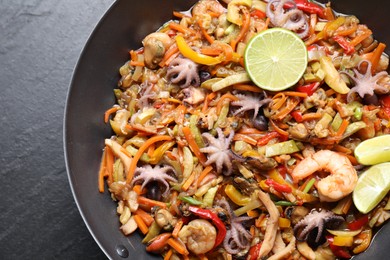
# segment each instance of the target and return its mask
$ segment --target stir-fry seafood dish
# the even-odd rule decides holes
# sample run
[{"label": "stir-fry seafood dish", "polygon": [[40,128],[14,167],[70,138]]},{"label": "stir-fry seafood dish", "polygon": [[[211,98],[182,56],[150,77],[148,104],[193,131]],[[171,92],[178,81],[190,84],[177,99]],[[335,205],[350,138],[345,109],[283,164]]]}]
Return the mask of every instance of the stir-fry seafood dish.
[{"label": "stir-fry seafood dish", "polygon": [[[138,49],[130,50],[130,59],[119,69],[120,79],[114,91],[117,103],[105,112],[105,122],[111,125],[114,135],[106,139],[98,180],[99,192],[107,189],[116,203],[120,229],[125,236],[141,232],[147,253],[159,254],[165,259],[345,259],[364,252],[369,246],[375,233],[390,217],[389,184],[376,188],[376,201],[370,204],[358,193],[369,186],[369,169],[389,161],[389,156],[381,162],[368,162],[366,152],[371,150],[368,141],[381,137],[388,141],[390,130],[390,78],[387,71],[389,59],[385,52],[386,45],[376,39],[372,31],[356,17],[335,12],[330,3],[322,5],[306,0],[200,0],[188,11],[174,10],[172,20],[167,22],[157,31],[145,36]],[[302,72],[296,73],[293,68],[297,60],[304,61],[300,66]],[[288,35],[300,49],[284,43]],[[264,57],[281,52],[284,59]],[[289,60],[293,66],[281,66]],[[281,87],[276,85],[281,79],[284,83]],[[278,70],[269,69],[274,63]],[[297,80],[288,79],[291,73]],[[365,173],[366,181],[360,180]]]}]

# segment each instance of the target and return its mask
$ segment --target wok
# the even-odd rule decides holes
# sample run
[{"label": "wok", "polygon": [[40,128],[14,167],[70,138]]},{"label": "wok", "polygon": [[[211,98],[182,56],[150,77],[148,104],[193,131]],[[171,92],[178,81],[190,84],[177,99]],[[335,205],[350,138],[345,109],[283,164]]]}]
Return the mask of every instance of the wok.
[{"label": "wok", "polygon": [[[103,115],[105,110],[113,105],[115,101],[113,91],[119,78],[118,69],[129,58],[128,51],[140,47],[141,40],[148,34],[156,30],[166,21],[172,18],[172,10],[187,10],[196,1],[184,0],[151,0],[143,1],[117,0],[103,17],[90,37],[81,55],[75,70],[68,94],[64,124],[64,145],[66,162],[69,180],[75,199],[81,214],[90,232],[102,250],[109,258],[116,259],[126,258],[141,259],[160,258],[146,253],[140,235],[136,232],[128,238],[120,232],[115,202],[112,201],[106,189],[106,194],[99,194],[97,187],[97,177],[104,139],[112,135],[109,125],[103,123]],[[386,11],[390,11],[390,2],[377,0],[335,0],[332,4],[333,8],[341,13],[354,14],[364,23],[368,24],[377,39],[390,45],[390,36],[387,32],[390,25],[390,17]],[[390,224],[386,224],[376,236],[369,250],[354,259],[387,259],[387,250],[390,246]]]}]

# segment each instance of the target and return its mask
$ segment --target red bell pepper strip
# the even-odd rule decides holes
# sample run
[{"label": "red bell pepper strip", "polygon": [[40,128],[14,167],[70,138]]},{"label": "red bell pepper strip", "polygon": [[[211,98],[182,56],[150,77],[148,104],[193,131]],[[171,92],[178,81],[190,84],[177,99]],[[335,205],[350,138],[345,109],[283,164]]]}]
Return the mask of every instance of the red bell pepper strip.
[{"label": "red bell pepper strip", "polygon": [[302,113],[300,111],[296,110],[295,110],[291,112],[291,116],[295,119],[296,122],[301,123],[303,120]]},{"label": "red bell pepper strip", "polygon": [[218,231],[218,233],[215,241],[214,248],[215,248],[222,243],[226,235],[227,231],[224,223],[220,220],[218,216],[210,210],[197,207],[193,206],[189,206],[188,210],[201,218],[211,220],[216,227]]},{"label": "red bell pepper strip", "polygon": [[296,89],[296,91],[305,93],[309,96],[311,96],[317,89],[320,84],[319,82],[314,82],[306,85],[300,86],[299,85]]},{"label": "red bell pepper strip", "polygon": [[353,230],[358,230],[368,223],[368,215],[365,215],[347,224],[348,228],[348,229]]},{"label": "red bell pepper strip", "polygon": [[253,245],[249,250],[247,260],[257,260],[260,252],[260,249],[262,244],[260,241],[260,243]]},{"label": "red bell pepper strip", "polygon": [[272,187],[277,191],[283,193],[290,193],[292,192],[292,188],[290,186],[283,184],[281,184],[277,182],[272,179],[267,179],[264,183],[271,187]]},{"label": "red bell pepper strip", "polygon": [[266,18],[266,14],[263,12],[259,10],[256,9],[254,10],[250,13],[251,18],[252,17],[257,17],[258,19],[262,19]]},{"label": "red bell pepper strip", "polygon": [[347,258],[347,259],[351,258],[351,254],[344,248],[340,246],[337,246],[333,244],[333,236],[328,236],[325,238],[327,238],[329,245],[330,248],[335,256],[341,258]]},{"label": "red bell pepper strip", "polygon": [[339,44],[342,49],[344,49],[344,53],[348,55],[352,55],[355,51],[355,50],[354,46],[347,41],[344,36],[336,35],[338,36],[334,36],[333,39],[334,40]]},{"label": "red bell pepper strip", "polygon": [[380,102],[383,107],[390,108],[390,95],[385,95],[387,96],[383,96],[380,98]]},{"label": "red bell pepper strip", "polygon": [[266,134],[258,140],[257,145],[259,146],[263,146],[267,144],[268,142],[274,138],[278,137],[281,135],[278,132],[274,131],[272,132],[270,132]]},{"label": "red bell pepper strip", "polygon": [[[307,0],[294,0],[296,7],[306,13],[312,14],[316,14],[320,17],[325,19],[324,9],[320,6],[312,2],[310,2]],[[288,2],[283,6],[287,8],[292,8],[293,6],[294,5],[290,2]]]}]

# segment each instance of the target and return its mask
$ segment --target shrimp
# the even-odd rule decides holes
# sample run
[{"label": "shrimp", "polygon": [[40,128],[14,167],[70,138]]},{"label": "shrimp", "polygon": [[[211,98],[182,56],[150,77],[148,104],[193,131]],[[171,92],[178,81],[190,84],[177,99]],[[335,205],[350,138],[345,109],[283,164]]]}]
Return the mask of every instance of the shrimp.
[{"label": "shrimp", "polygon": [[206,220],[202,219],[195,219],[190,222],[186,225],[180,230],[179,235],[180,240],[184,242],[189,250],[195,254],[203,254],[211,250],[214,246],[216,238],[216,233],[217,235],[216,229],[211,223]]},{"label": "shrimp", "polygon": [[219,15],[225,12],[226,9],[216,0],[201,0],[193,7],[192,12],[193,16],[202,16],[208,12],[209,11],[219,14]]},{"label": "shrimp", "polygon": [[306,158],[299,163],[294,169],[291,174],[293,178],[294,182],[296,182],[313,174],[317,171],[323,170],[327,171],[331,174],[317,182],[316,187],[318,191],[320,200],[330,202],[339,200],[352,192],[356,185],[358,177],[355,169],[347,157],[338,153],[328,150],[321,150]]}]

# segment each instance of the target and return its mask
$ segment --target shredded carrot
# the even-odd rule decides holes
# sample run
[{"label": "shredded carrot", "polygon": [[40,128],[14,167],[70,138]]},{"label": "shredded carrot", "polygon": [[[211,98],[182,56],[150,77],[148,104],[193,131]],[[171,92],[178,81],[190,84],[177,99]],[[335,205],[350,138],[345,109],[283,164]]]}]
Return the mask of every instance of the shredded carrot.
[{"label": "shredded carrot", "polygon": [[134,215],[134,219],[137,224],[138,227],[144,235],[145,234],[147,233],[149,229],[147,225],[146,225],[141,217],[142,216],[137,215]]},{"label": "shredded carrot", "polygon": [[309,35],[311,35],[315,34],[315,27],[317,23],[317,14],[310,14],[310,20],[309,27],[310,25],[309,30]]},{"label": "shredded carrot", "polygon": [[372,35],[372,31],[368,29],[366,30],[362,33],[357,36],[349,42],[352,46],[356,46],[357,45],[365,39],[371,35]]},{"label": "shredded carrot", "polygon": [[152,144],[148,147],[147,151],[147,155],[150,157],[152,157],[155,150],[155,144],[156,143]]},{"label": "shredded carrot", "polygon": [[113,113],[117,112],[120,108],[119,106],[115,106],[105,111],[104,116],[104,121],[106,124],[109,120],[109,118]]},{"label": "shredded carrot", "polygon": [[200,174],[198,179],[197,182],[197,186],[199,186],[202,181],[211,171],[213,169],[212,166],[208,165],[209,166],[206,166]]},{"label": "shredded carrot", "polygon": [[265,133],[255,128],[249,127],[241,127],[239,131],[238,132],[238,133],[246,135],[252,135],[263,134]]},{"label": "shredded carrot", "polygon": [[208,47],[206,48],[204,48],[200,49],[200,53],[205,54],[203,55],[214,56],[218,56],[222,53],[224,52],[220,49]]},{"label": "shredded carrot", "polygon": [[287,100],[287,98],[283,92],[279,92],[279,93],[272,97],[271,109],[275,111],[280,109],[282,106]]},{"label": "shredded carrot", "polygon": [[186,17],[186,15],[182,13],[177,11],[173,11],[173,16],[174,16],[181,19],[185,17]]},{"label": "shredded carrot", "polygon": [[280,134],[281,135],[285,137],[288,137],[289,134],[287,134],[289,133],[283,130],[275,124],[275,123],[271,118],[270,123],[274,130]]},{"label": "shredded carrot", "polygon": [[384,50],[385,50],[386,46],[384,43],[379,43],[377,47],[373,52],[373,54],[371,60],[371,65],[372,63],[371,69],[371,73],[373,74],[375,73],[381,57]]},{"label": "shredded carrot", "polygon": [[180,219],[179,222],[178,220],[172,232],[172,236],[175,238],[177,238],[180,230],[181,230],[182,227],[184,223],[183,220]]},{"label": "shredded carrot", "polygon": [[163,67],[169,64],[169,62],[168,62],[173,55],[174,57],[174,54],[178,54],[179,52],[179,50],[176,44],[172,44],[165,53],[163,58],[159,64],[160,67]]},{"label": "shredded carrot", "polygon": [[170,260],[173,254],[173,250],[171,249],[169,249],[167,253],[165,255],[163,259],[164,260]]},{"label": "shredded carrot", "polygon": [[176,109],[176,113],[177,113],[175,118],[175,122],[180,125],[182,125],[184,121],[185,114],[187,109],[182,103],[181,105],[179,105]]},{"label": "shredded carrot", "polygon": [[262,92],[262,90],[258,87],[252,85],[244,84],[235,84],[237,85],[233,85],[233,88],[237,90],[246,91],[248,91],[258,93]]},{"label": "shredded carrot", "polygon": [[335,151],[343,153],[347,155],[352,153],[352,150],[344,146],[340,145],[336,145],[334,148],[335,148]]},{"label": "shredded carrot", "polygon": [[142,195],[145,194],[146,191],[140,188],[143,186],[138,184],[133,186],[133,191],[135,191],[138,195]]},{"label": "shredded carrot", "polygon": [[169,238],[168,240],[168,244],[175,250],[180,254],[183,255],[188,255],[189,253],[185,246],[186,245],[184,245],[176,239],[174,238]]},{"label": "shredded carrot", "polygon": [[103,193],[104,191],[104,179],[106,175],[106,150],[103,150],[103,153],[101,161],[99,173],[98,186],[99,192]]},{"label": "shredded carrot", "polygon": [[230,44],[234,52],[236,49],[236,47],[239,42],[243,39],[245,35],[248,31],[250,26],[250,21],[251,21],[250,17],[250,13],[244,9],[243,12],[243,24],[238,35],[235,39],[232,40]]},{"label": "shredded carrot", "polygon": [[200,149],[196,142],[194,137],[191,132],[190,128],[186,126],[187,127],[183,127],[182,129],[184,136],[187,141],[189,146],[192,151],[202,164],[204,164],[207,160],[205,156],[200,150]]},{"label": "shredded carrot", "polygon": [[334,35],[345,36],[351,35],[352,33],[357,32],[355,31],[359,28],[358,27],[357,23],[352,24],[354,25],[348,27],[348,28],[341,30],[336,30],[336,31]]},{"label": "shredded carrot", "polygon": [[195,171],[193,171],[188,178],[183,184],[181,188],[183,191],[187,191],[190,186],[191,186],[195,179]]},{"label": "shredded carrot", "polygon": [[322,114],[321,113],[317,113],[318,112],[314,113],[307,113],[303,115],[302,116],[302,121],[314,120],[322,118]]},{"label": "shredded carrot", "polygon": [[120,151],[122,152],[130,158],[134,157],[130,154],[130,153],[125,147],[121,147]]},{"label": "shredded carrot", "polygon": [[203,35],[207,41],[211,44],[214,42],[214,39],[209,35],[205,29],[202,24],[203,22],[203,21],[199,19],[197,22]]},{"label": "shredded carrot", "polygon": [[230,99],[232,101],[238,101],[239,99],[235,96],[228,92],[229,93],[226,93],[220,97],[217,103],[216,109],[217,111],[216,110],[217,115],[219,115],[222,108],[223,103],[225,99]]},{"label": "shredded carrot", "polygon": [[336,93],[335,90],[331,89],[329,89],[325,91],[325,93],[328,97],[331,96]]},{"label": "shredded carrot", "polygon": [[150,199],[147,198],[143,196],[138,196],[138,203],[143,205],[153,207],[153,206],[157,206],[163,208],[167,208],[166,203],[163,202]]},{"label": "shredded carrot", "polygon": [[217,94],[216,92],[210,92],[212,93],[208,94],[204,102],[202,109],[202,113],[206,113],[207,110],[210,102],[213,98],[214,99]]},{"label": "shredded carrot", "polygon": [[170,24],[168,25],[170,29],[175,30],[182,33],[187,34],[196,34],[196,32],[191,29],[174,22],[170,22],[172,23],[168,23]]},{"label": "shredded carrot", "polygon": [[135,61],[131,60],[130,63],[131,66],[137,66],[144,67],[145,66],[144,62],[140,61]]},{"label": "shredded carrot", "polygon": [[173,139],[169,136],[165,135],[157,135],[148,139],[139,149],[133,158],[130,165],[129,170],[127,174],[126,182],[129,183],[131,182],[133,178],[134,172],[137,166],[137,164],[142,155],[150,145],[159,141],[162,141],[171,140]]},{"label": "shredded carrot", "polygon": [[139,208],[133,213],[136,215],[140,216],[145,224],[148,226],[150,226],[154,221],[154,219],[150,214]]},{"label": "shredded carrot", "polygon": [[259,216],[260,215],[258,211],[254,210],[251,210],[247,211],[248,218],[249,217],[254,218]]},{"label": "shredded carrot", "polygon": [[130,59],[133,61],[137,61],[138,59],[138,53],[136,51],[132,50],[130,52]]},{"label": "shredded carrot", "polygon": [[284,94],[284,95],[288,96],[292,96],[305,98],[309,95],[307,93],[295,91],[287,91],[283,92]]},{"label": "shredded carrot", "polygon": [[358,165],[359,163],[355,157],[351,154],[346,154],[346,155],[352,164],[353,165]]},{"label": "shredded carrot", "polygon": [[349,124],[349,121],[347,119],[343,119],[343,120],[336,134],[336,136],[340,137],[341,136],[343,135],[345,131]]},{"label": "shredded carrot", "polygon": [[233,140],[236,141],[243,141],[247,143],[252,145],[256,145],[257,144],[257,140],[254,139],[247,135],[242,134],[238,133],[234,135]]},{"label": "shredded carrot", "polygon": [[288,99],[287,102],[286,106],[277,113],[271,117],[274,119],[281,120],[284,118],[293,111],[296,106],[300,103],[300,100],[297,98],[293,98],[295,99]]}]

